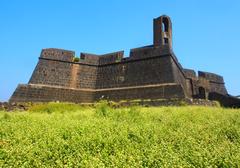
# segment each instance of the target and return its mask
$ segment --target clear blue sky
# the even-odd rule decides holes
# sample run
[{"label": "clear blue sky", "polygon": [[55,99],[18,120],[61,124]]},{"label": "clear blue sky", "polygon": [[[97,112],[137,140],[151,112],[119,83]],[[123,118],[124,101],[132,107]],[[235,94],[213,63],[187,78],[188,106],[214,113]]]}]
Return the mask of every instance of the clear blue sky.
[{"label": "clear blue sky", "polygon": [[78,56],[81,52],[87,52],[99,54],[104,53],[121,50],[125,50],[125,55],[128,55],[129,49],[146,45],[152,44],[152,19],[161,15],[165,14],[171,17],[173,24],[173,47],[174,51],[182,65],[186,68],[191,68],[195,70],[202,70],[217,73],[224,76],[227,88],[230,94],[236,95],[240,95],[240,1],[238,0],[139,0],[41,0],[35,1],[31,0],[0,0],[0,7],[0,101],[7,101],[19,83],[27,83],[35,67],[42,48],[60,48],[74,50]]}]

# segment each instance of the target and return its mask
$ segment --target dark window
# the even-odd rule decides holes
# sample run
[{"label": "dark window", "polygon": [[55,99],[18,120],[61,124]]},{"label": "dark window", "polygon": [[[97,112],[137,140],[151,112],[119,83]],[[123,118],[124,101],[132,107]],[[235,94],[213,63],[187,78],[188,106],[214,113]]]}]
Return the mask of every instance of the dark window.
[{"label": "dark window", "polygon": [[169,43],[168,38],[164,38],[164,44],[168,44]]},{"label": "dark window", "polygon": [[206,99],[206,93],[204,88],[203,87],[199,87],[199,98],[202,99]]},{"label": "dark window", "polygon": [[83,54],[81,54],[80,59],[85,59],[85,55]]}]

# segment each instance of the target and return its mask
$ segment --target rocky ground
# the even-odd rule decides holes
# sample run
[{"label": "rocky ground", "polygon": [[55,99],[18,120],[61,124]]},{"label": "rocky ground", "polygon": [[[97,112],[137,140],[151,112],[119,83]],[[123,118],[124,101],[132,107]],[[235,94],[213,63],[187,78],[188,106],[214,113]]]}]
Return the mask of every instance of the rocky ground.
[{"label": "rocky ground", "polygon": [[25,104],[12,103],[4,102],[0,102],[0,111],[12,111],[16,110],[21,111],[27,110],[27,107],[29,107]]},{"label": "rocky ground", "polygon": [[[180,100],[176,99],[160,99],[158,100],[139,100],[127,101],[123,101],[116,103],[111,102],[107,102],[107,104],[111,106],[116,108],[130,106],[183,106],[188,105],[207,106],[219,106],[219,103],[218,103],[214,101],[205,100],[197,99],[184,99]],[[28,108],[37,103],[14,103],[4,102],[0,102],[0,111],[23,111],[28,110]],[[88,103],[86,104],[82,104],[80,105],[90,106],[94,106],[94,104],[92,103]]]}]

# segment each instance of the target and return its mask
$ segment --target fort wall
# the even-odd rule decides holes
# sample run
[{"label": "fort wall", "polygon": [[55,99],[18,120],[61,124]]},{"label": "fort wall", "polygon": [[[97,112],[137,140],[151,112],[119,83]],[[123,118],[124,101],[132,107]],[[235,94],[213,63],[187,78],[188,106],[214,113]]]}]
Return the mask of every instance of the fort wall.
[{"label": "fort wall", "polygon": [[217,93],[224,94],[222,95],[228,94],[226,89],[225,86],[224,80],[222,76],[212,73],[199,71],[198,76],[204,78],[209,81],[210,87],[211,92],[215,92]]},{"label": "fort wall", "polygon": [[150,85],[131,87],[127,87],[107,89],[76,89],[65,87],[54,86],[34,84],[19,85],[13,94],[11,98],[11,102],[47,102],[56,101],[64,102],[87,103],[91,103],[102,99],[116,101],[126,100],[145,99],[184,99],[185,97],[184,92],[181,85],[173,83],[169,83],[167,84]]},{"label": "fort wall", "polygon": [[79,62],[81,63],[93,65],[98,65],[99,63],[99,56],[94,54],[85,53],[81,53],[80,56],[80,58]]},{"label": "fort wall", "polygon": [[134,60],[123,62],[117,64],[113,64],[101,66],[98,68],[97,77],[97,88],[111,88],[115,87],[134,86],[138,86],[152,84],[170,83],[174,83],[173,72],[172,73],[171,62],[171,56],[169,55],[164,55],[162,56],[141,60]]},{"label": "fort wall", "polygon": [[44,59],[40,58],[39,62],[37,65],[29,82],[29,84],[40,84],[47,85],[60,86],[74,88],[95,88],[97,67],[93,66],[90,66],[86,64],[76,64],[72,62],[66,62],[57,60],[49,59]]},{"label": "fort wall", "polygon": [[57,60],[66,61],[72,62],[75,55],[75,53],[76,52],[67,50],[52,48],[48,48],[50,49],[43,49],[41,53],[40,58],[51,59]]},{"label": "fort wall", "polygon": [[[152,99],[175,98],[186,98],[182,84],[175,80],[173,69],[173,66],[176,66],[171,53],[162,55],[160,49],[154,50],[159,52],[154,52],[148,57],[142,57],[140,53],[140,58],[135,57],[134,59],[122,59],[123,53],[110,54],[102,56],[96,56],[100,59],[96,59],[94,55],[85,55],[85,60],[98,60],[99,62],[95,62],[92,64],[80,61],[76,62],[64,59],[62,61],[59,55],[48,55],[45,57],[40,56],[39,61],[30,80],[28,85],[19,85],[12,97],[10,101],[34,101],[40,102],[44,100],[47,101],[59,101],[82,102],[91,102],[96,101],[102,98],[118,101],[124,99]],[[103,58],[105,59],[101,64],[99,60]],[[142,49],[141,52],[137,51],[138,53],[145,52]],[[54,53],[52,48],[50,52]],[[56,49],[58,53],[61,50]],[[22,96],[21,100],[18,98]]]},{"label": "fort wall", "polygon": [[172,49],[172,24],[170,18],[166,16],[162,16],[155,19],[153,27],[154,31],[153,44],[137,48],[131,49],[129,57],[124,57],[124,51],[118,51],[101,55],[86,53],[81,53],[79,60],[75,58],[75,52],[73,51],[51,48],[42,50],[38,63],[28,84],[26,85],[19,85],[13,94],[10,100],[12,102],[37,102],[60,101],[83,103],[87,103],[97,101],[101,99],[105,99],[117,101],[123,100],[144,99],[170,99],[175,98],[180,99],[189,98],[208,99],[208,98],[225,101],[221,95],[227,96],[227,92],[222,75],[199,71],[197,76],[194,70],[184,69],[179,62]]},{"label": "fort wall", "polygon": [[207,93],[215,92],[220,94],[225,95],[227,94],[227,90],[226,90],[224,81],[222,76],[212,73],[200,71],[198,72],[198,76],[197,76],[195,71],[190,69],[184,69],[185,77],[186,75],[187,86],[188,90],[192,90],[192,96],[195,97],[200,94],[199,88],[204,88],[206,93],[209,94]]},{"label": "fort wall", "polygon": [[10,100],[10,102],[45,102],[58,101],[65,102],[86,103],[93,102],[94,100],[94,92],[90,90],[78,89],[73,89],[65,87],[61,87],[45,85],[27,84],[29,85],[19,85],[13,94]]},{"label": "fort wall", "polygon": [[60,60],[55,60],[53,55],[50,59],[50,55],[47,59],[40,57],[39,61],[29,82],[31,84],[38,84],[58,86],[78,88],[109,88],[114,87],[133,86],[151,84],[167,83],[171,83],[175,82],[172,69],[172,60],[171,55],[158,55],[160,56],[151,57],[143,59],[135,59],[126,61],[122,61],[118,62],[113,61],[115,58],[108,57],[108,62],[112,61],[111,63],[105,64],[93,65],[71,62]]},{"label": "fort wall", "polygon": [[95,97],[95,101],[102,99],[110,100],[115,101],[127,100],[146,99],[152,99],[150,100],[159,99],[183,99],[185,98],[185,94],[183,89],[181,85],[180,84],[172,83],[167,83],[165,84],[149,85],[130,87],[115,88],[107,89],[100,89],[96,91]]}]

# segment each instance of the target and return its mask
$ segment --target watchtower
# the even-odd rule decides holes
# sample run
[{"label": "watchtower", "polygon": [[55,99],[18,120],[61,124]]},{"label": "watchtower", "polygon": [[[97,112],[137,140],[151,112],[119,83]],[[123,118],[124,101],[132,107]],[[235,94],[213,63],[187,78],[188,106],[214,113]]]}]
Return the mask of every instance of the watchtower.
[{"label": "watchtower", "polygon": [[172,25],[170,17],[164,15],[160,17],[154,19],[153,25],[154,37],[153,36],[154,42],[153,40],[154,47],[161,47],[159,46],[169,47],[169,49],[172,49]]}]

